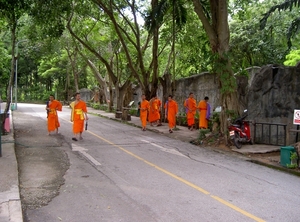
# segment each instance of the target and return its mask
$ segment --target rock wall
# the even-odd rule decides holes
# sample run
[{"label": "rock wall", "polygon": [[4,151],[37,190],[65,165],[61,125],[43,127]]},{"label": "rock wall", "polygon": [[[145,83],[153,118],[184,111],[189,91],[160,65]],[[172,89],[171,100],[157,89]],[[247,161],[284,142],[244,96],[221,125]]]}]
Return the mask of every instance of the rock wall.
[{"label": "rock wall", "polygon": [[219,91],[217,83],[217,79],[216,75],[207,72],[196,75],[195,75],[177,80],[175,84],[176,88],[174,95],[175,99],[178,103],[179,107],[179,112],[185,113],[185,110],[183,105],[185,100],[189,95],[190,91],[194,93],[194,98],[196,99],[197,103],[201,100],[203,100],[205,96],[209,96],[209,102],[212,108],[213,109],[220,104],[219,101]]},{"label": "rock wall", "polygon": [[[205,72],[199,74],[177,80],[176,79],[175,84],[174,99],[178,102],[179,108],[179,112],[186,112],[183,105],[184,101],[188,96],[190,92],[193,92],[197,103],[201,100],[203,100],[205,96],[209,96],[209,102],[213,110],[220,105],[219,91],[217,81],[217,75]],[[247,69],[249,74],[249,78],[246,76],[241,76],[237,77],[237,80],[239,99],[241,103],[240,111],[247,109],[248,98],[248,90],[254,75],[261,67],[253,67]],[[141,97],[142,92],[140,87],[136,87],[133,99],[136,105]],[[163,101],[163,92],[160,84],[157,94],[159,98]]]},{"label": "rock wall", "polygon": [[[287,131],[292,128],[297,128],[293,123],[293,119],[294,109],[300,109],[300,69],[297,67],[288,67],[272,65],[261,67],[261,70],[254,75],[253,79],[248,91],[248,107],[249,119],[250,119],[258,123],[262,123],[283,124],[287,125]],[[261,126],[257,125],[257,135],[261,135],[263,130],[264,138],[257,138],[257,140],[261,139],[263,141],[270,136],[270,139],[273,144],[278,139],[283,145],[284,131],[284,127],[282,126],[278,128],[278,133],[275,125],[271,126]],[[294,143],[296,134],[294,133],[288,133],[288,138],[287,144]]]},{"label": "rock wall", "polygon": [[86,102],[90,101],[93,96],[93,94],[92,90],[84,88],[83,88],[79,90],[80,96],[82,100]]},{"label": "rock wall", "polygon": [[258,72],[254,76],[252,83],[249,89],[248,100],[249,118],[254,119],[257,121],[274,122],[285,124],[289,124],[292,123],[294,109],[300,108],[300,74],[299,70],[295,67],[291,67],[277,66],[270,65],[264,67]]},{"label": "rock wall", "polygon": [[[175,81],[175,90],[173,93],[173,98],[177,101],[179,108],[179,112],[183,113],[185,110],[183,105],[184,101],[189,95],[190,92],[193,92],[197,103],[201,100],[206,96],[210,97],[209,98],[209,102],[212,108],[214,108],[219,105],[219,91],[216,80],[216,75],[207,72],[185,78],[180,79]],[[140,87],[135,88],[134,99],[136,105],[140,101],[142,92]],[[164,101],[163,96],[163,92],[161,84],[158,89],[157,94],[161,101]]]}]

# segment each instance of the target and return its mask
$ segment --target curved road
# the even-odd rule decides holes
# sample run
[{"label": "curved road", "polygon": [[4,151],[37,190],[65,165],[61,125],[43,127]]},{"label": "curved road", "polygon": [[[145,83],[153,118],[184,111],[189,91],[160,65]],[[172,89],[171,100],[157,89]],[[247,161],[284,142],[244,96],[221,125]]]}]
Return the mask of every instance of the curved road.
[{"label": "curved road", "polygon": [[[54,149],[61,155],[66,155],[68,160],[68,166],[63,175],[64,182],[56,188],[57,192],[45,205],[26,209],[26,217],[28,221],[56,221],[79,222],[102,221],[126,221],[130,222],[139,221],[190,221],[210,222],[241,221],[272,221],[280,222],[299,221],[300,187],[300,178],[295,176],[254,164],[237,157],[218,153],[160,135],[149,131],[143,132],[138,128],[89,114],[88,130],[83,133],[84,140],[76,142],[71,140],[70,108],[66,107],[59,114],[61,126],[59,135],[47,136],[45,106],[19,103],[14,115],[14,122],[17,136],[20,129],[29,119],[31,123],[26,126],[31,132],[36,132],[33,137],[40,150]],[[53,140],[58,145],[53,148],[41,145]],[[34,146],[33,141],[28,141],[27,147]],[[22,167],[26,172],[26,163]],[[26,143],[20,139],[19,143]],[[22,179],[22,169],[20,173]]]}]

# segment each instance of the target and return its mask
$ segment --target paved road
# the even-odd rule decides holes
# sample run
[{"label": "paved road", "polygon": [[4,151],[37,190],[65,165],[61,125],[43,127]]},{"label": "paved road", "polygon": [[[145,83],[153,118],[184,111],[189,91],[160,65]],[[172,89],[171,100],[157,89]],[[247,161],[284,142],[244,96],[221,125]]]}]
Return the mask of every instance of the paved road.
[{"label": "paved road", "polygon": [[[148,131],[143,132],[138,128],[103,118],[90,115],[88,130],[84,132],[84,140],[76,142],[72,141],[71,127],[69,109],[65,108],[59,115],[61,124],[60,135],[47,136],[44,106],[28,104],[18,104],[18,109],[14,115],[14,122],[16,130],[20,167],[20,181],[25,212],[27,221],[56,221],[79,222],[102,221],[215,221],[299,221],[299,211],[300,197],[299,190],[300,178],[281,172],[248,162],[235,156],[218,153]],[[35,178],[34,182],[29,178]]]}]

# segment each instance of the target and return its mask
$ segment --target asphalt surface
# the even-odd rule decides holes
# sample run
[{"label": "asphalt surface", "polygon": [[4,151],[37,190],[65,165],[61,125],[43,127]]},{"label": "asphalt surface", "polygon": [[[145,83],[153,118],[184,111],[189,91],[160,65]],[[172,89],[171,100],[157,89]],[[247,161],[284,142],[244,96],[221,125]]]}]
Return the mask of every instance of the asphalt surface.
[{"label": "asphalt surface", "polygon": [[[222,154],[192,145],[188,142],[198,137],[198,132],[179,127],[179,131],[169,134],[167,124],[161,127],[148,127],[149,131],[141,132],[138,118],[133,118],[128,125],[90,115],[89,130],[84,133],[84,140],[74,143],[71,139],[71,125],[68,121],[70,111],[65,107],[66,112],[59,113],[62,134],[46,136],[44,109],[36,105],[19,104],[19,110],[14,111],[13,118],[16,137],[14,141],[13,133],[2,138],[3,155],[0,159],[0,201],[0,221],[87,221],[280,221],[298,221],[297,208],[299,201],[298,185],[299,178],[248,162],[249,159],[243,156]],[[89,109],[89,111],[115,120],[114,114]],[[14,154],[14,142],[17,150]],[[21,198],[24,215],[21,210]],[[18,155],[18,165],[16,159]]]}]

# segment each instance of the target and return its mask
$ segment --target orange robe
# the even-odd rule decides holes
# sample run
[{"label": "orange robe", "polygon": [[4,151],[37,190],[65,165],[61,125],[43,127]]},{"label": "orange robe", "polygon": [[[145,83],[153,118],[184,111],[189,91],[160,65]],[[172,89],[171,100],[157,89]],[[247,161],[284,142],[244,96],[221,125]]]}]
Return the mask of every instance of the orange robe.
[{"label": "orange robe", "polygon": [[162,104],[160,100],[158,98],[157,100],[158,112],[158,116],[159,116],[158,120],[160,120],[161,116],[160,111],[161,113],[161,108]]},{"label": "orange robe", "polygon": [[50,101],[49,100],[49,105],[46,107],[50,109],[48,113],[48,129],[49,133],[51,131],[57,130],[56,129],[61,126],[60,125],[58,118],[57,111],[62,111],[62,105],[59,101],[55,100],[53,100],[50,104]]},{"label": "orange robe", "polygon": [[199,128],[203,128],[207,129],[208,127],[208,120],[206,119],[207,115],[207,104],[205,100],[201,100],[198,105],[198,108],[200,112],[199,119]]},{"label": "orange robe", "polygon": [[176,126],[176,115],[178,112],[178,106],[176,101],[172,100],[171,101],[167,101],[165,104],[164,109],[165,107],[166,115],[168,120],[169,128],[172,129]]},{"label": "orange robe", "polygon": [[195,117],[197,107],[196,100],[193,98],[189,98],[185,100],[184,105],[186,107],[186,111],[187,119],[188,126],[190,126],[194,125],[195,121],[194,115]]},{"label": "orange robe", "polygon": [[149,107],[149,102],[147,100],[143,100],[142,102],[141,100],[140,109],[140,117],[141,123],[143,128],[146,127],[147,122],[147,118]]},{"label": "orange robe", "polygon": [[73,132],[74,134],[78,133],[83,132],[84,128],[84,119],[85,121],[84,113],[88,112],[87,111],[86,103],[84,101],[80,100],[76,105],[76,102],[72,102],[71,105],[72,111],[71,116],[71,120],[73,123]]},{"label": "orange robe", "polygon": [[160,119],[160,100],[156,99],[154,99],[154,98],[150,100],[149,105],[150,109],[149,110],[149,114],[148,119],[150,123],[154,122]]}]

